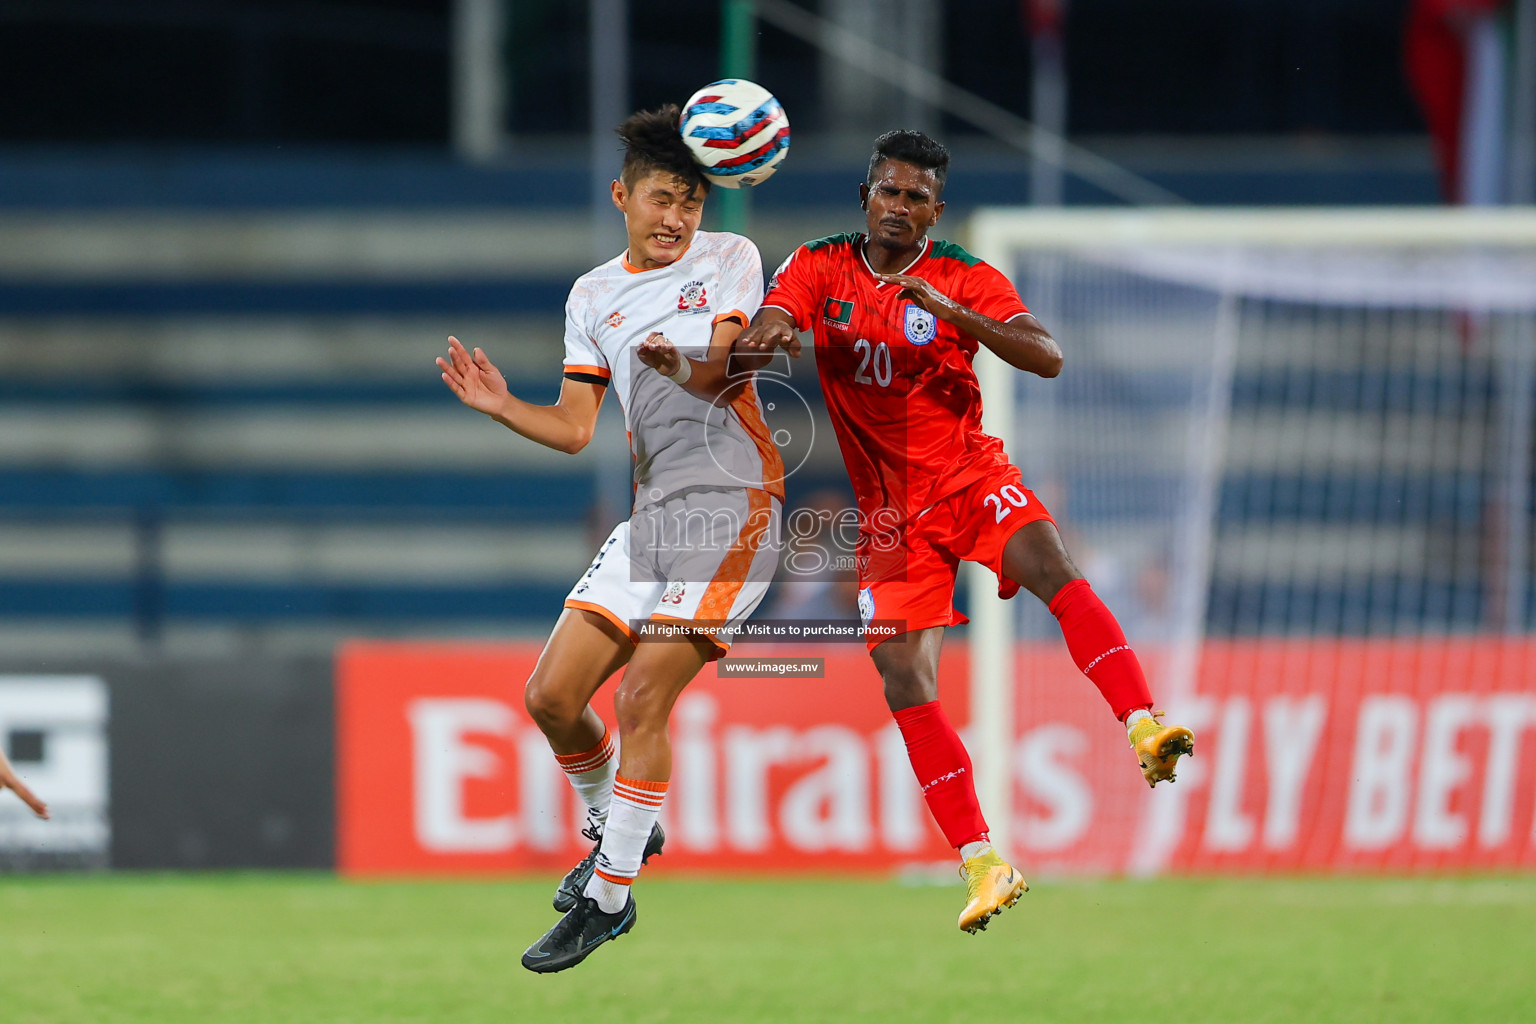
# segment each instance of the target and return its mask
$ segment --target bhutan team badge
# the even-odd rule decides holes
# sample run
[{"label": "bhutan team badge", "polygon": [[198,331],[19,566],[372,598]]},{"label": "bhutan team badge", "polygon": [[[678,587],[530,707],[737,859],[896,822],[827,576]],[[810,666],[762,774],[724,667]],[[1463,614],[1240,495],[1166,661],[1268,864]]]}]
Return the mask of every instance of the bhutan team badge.
[{"label": "bhutan team badge", "polygon": [[710,308],[705,285],[700,281],[690,281],[682,287],[677,305],[678,314],[708,313]]},{"label": "bhutan team badge", "polygon": [[927,345],[935,338],[937,329],[935,316],[918,306],[910,304],[905,307],[905,336],[915,346]]}]

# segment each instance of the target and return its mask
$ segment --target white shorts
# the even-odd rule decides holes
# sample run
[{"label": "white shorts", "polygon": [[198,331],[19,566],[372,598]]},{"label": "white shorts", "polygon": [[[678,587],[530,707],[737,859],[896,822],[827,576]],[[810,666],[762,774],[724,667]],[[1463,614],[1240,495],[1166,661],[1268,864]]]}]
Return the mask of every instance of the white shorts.
[{"label": "white shorts", "polygon": [[638,511],[627,521],[619,524],[601,546],[589,569],[571,590],[563,606],[597,613],[612,622],[636,643],[643,638],[687,639],[664,628],[666,623],[686,624],[689,635],[702,634],[723,654],[742,625],[760,603],[776,570],[781,544],[781,501],[759,489],[700,489],[680,493],[659,504]]}]

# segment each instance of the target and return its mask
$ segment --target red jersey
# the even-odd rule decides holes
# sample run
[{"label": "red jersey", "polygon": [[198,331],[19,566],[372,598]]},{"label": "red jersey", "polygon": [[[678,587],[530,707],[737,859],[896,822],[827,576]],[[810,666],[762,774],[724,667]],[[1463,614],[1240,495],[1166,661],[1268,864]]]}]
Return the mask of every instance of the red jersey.
[{"label": "red jersey", "polygon": [[[899,295],[901,287],[878,282],[863,253],[864,234],[839,234],[807,243],[796,249],[772,277],[763,304],[788,311],[798,330],[813,329],[818,372],[830,415],[866,528],[878,524],[877,532],[904,521],[979,478],[1005,460],[1001,441],[982,432],[980,387],[971,362],[980,342]],[[927,240],[917,259],[901,273],[924,278],[949,298],[1000,322],[1028,313],[1013,286],[1001,273],[952,242]]]}]

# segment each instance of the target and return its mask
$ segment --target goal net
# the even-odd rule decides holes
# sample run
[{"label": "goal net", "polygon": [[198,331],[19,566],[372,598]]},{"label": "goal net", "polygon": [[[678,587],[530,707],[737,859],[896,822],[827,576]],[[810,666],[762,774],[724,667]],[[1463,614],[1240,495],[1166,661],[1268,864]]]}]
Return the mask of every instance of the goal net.
[{"label": "goal net", "polygon": [[1062,376],[1042,381],[979,355],[988,430],[1001,434],[1028,482],[1057,517],[1069,550],[1140,652],[1159,706],[1198,730],[1197,756],[1180,769],[1180,795],[1147,794],[1125,752],[1099,746],[1113,729],[1092,689],[1073,675],[1055,622],[1037,601],[998,602],[984,570],[970,577],[972,695],[983,800],[1013,844],[1068,871],[1536,866],[1536,650],[1524,640],[1533,620],[1531,510],[1533,376],[1536,360],[1536,214],[1529,210],[1026,211],[982,210],[969,225],[971,250],[1004,271],[1067,354]]}]

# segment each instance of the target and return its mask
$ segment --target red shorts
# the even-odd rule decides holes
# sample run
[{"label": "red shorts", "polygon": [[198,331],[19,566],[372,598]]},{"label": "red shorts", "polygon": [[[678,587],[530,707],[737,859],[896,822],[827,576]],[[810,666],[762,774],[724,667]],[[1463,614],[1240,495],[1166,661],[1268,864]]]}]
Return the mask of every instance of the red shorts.
[{"label": "red shorts", "polygon": [[963,560],[984,564],[997,575],[999,597],[1013,598],[1020,585],[1002,575],[1004,545],[1018,529],[1035,521],[1055,522],[1037,496],[1023,485],[1020,471],[1010,463],[1000,461],[995,471],[929,507],[885,538],[862,538],[859,609],[864,625],[879,619],[880,632],[865,635],[868,649],[902,632],[964,623],[968,619],[952,607],[958,564]]}]

